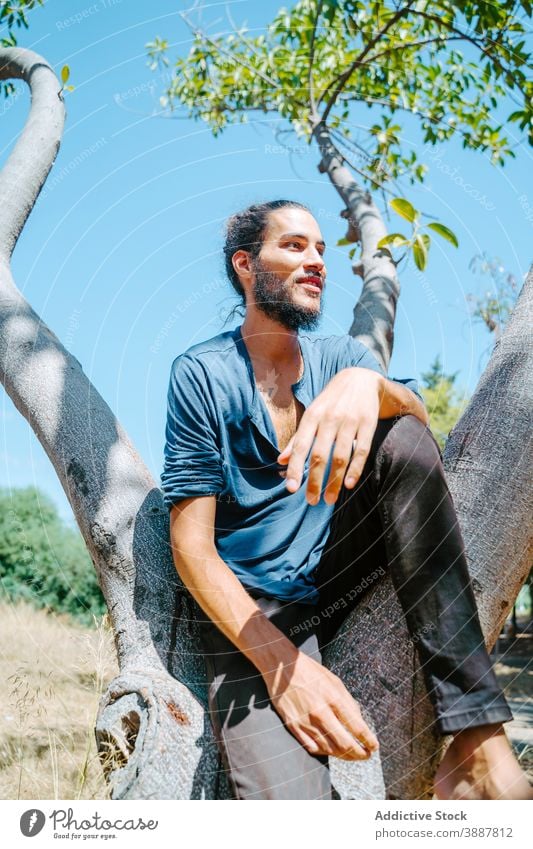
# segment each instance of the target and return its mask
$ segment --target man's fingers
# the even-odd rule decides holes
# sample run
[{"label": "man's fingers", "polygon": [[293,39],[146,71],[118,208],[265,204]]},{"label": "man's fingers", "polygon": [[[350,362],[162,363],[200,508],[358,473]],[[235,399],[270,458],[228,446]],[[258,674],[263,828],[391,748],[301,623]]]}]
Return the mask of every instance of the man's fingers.
[{"label": "man's fingers", "polygon": [[360,423],[356,438],[357,440],[353,456],[347,470],[345,480],[345,487],[352,488],[356,483],[360,477],[369,454],[377,424],[377,421],[373,424],[364,421]]},{"label": "man's fingers", "polygon": [[286,474],[286,486],[291,492],[295,492],[300,486],[306,459],[308,455],[316,433],[318,423],[314,416],[304,421],[308,409],[302,418],[296,434],[294,434],[290,458]]},{"label": "man's fingers", "polygon": [[336,752],[334,741],[332,741],[331,736],[328,732],[320,727],[315,723],[309,733],[313,738],[318,748],[319,753],[323,755],[335,756]]},{"label": "man's fingers", "polygon": [[300,726],[286,723],[286,726],[301,745],[310,753],[314,755],[321,754],[323,753],[320,747],[312,736],[304,731]]},{"label": "man's fingers", "polygon": [[295,435],[293,435],[283,450],[278,456],[278,463],[282,464],[282,465],[286,464],[291,453],[295,437]]},{"label": "man's fingers", "polygon": [[[311,451],[310,459],[309,474],[306,491],[307,499],[310,504],[315,504],[319,501],[325,469],[337,434],[337,426],[333,423],[325,423],[320,426]],[[345,461],[348,462],[349,454]]]},{"label": "man's fingers", "polygon": [[361,740],[353,734],[348,732],[345,726],[337,718],[334,712],[332,711],[326,722],[322,721],[318,724],[318,730],[330,741],[330,751],[328,754],[347,760],[360,760],[369,759],[372,750],[368,750]]},{"label": "man's fingers", "polygon": [[370,729],[362,717],[360,709],[356,702],[349,695],[352,705],[344,702],[333,705],[333,709],[342,725],[370,752],[376,751],[379,747],[379,743],[376,736]]},{"label": "man's fingers", "polygon": [[351,455],[353,449],[354,437],[358,427],[354,421],[346,421],[338,431],[332,455],[330,473],[324,495],[326,503],[333,503],[337,500]]}]

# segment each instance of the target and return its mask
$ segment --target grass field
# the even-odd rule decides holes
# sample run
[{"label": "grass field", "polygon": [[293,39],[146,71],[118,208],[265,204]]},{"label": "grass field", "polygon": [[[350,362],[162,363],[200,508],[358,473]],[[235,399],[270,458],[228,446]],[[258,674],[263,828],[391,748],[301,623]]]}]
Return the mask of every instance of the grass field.
[{"label": "grass field", "polygon": [[[112,634],[105,617],[91,629],[75,626],[67,616],[49,615],[24,603],[0,603],[0,679],[4,682],[0,704],[0,799],[109,799],[96,749],[94,727],[100,696],[118,670]],[[503,646],[496,670],[516,717],[515,722],[507,725],[508,733],[533,784],[533,662],[528,640],[523,641]]]},{"label": "grass field", "polygon": [[111,631],[103,618],[93,629],[76,626],[67,616],[51,616],[24,603],[2,603],[0,607],[0,677],[3,683],[0,713],[0,798],[43,799],[106,799],[108,795],[97,754],[93,729],[100,696],[118,668]]}]

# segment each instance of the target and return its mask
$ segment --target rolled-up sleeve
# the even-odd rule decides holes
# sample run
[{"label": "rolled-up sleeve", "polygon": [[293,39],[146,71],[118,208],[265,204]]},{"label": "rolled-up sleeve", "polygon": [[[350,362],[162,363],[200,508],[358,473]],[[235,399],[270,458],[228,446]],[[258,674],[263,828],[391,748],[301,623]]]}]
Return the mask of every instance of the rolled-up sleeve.
[{"label": "rolled-up sleeve", "polygon": [[[368,348],[361,342],[348,335],[347,336],[347,353],[351,360],[350,365],[374,370],[387,377],[386,373],[376,358]],[[425,406],[424,400],[420,392],[418,382],[415,378],[396,378],[390,377],[389,379],[395,382],[403,384],[415,394]]]},{"label": "rolled-up sleeve", "polygon": [[201,365],[194,358],[181,354],[172,364],[168,389],[163,472],[160,477],[164,501],[168,507],[184,498],[221,493],[224,487],[223,466],[215,401],[209,388]]}]

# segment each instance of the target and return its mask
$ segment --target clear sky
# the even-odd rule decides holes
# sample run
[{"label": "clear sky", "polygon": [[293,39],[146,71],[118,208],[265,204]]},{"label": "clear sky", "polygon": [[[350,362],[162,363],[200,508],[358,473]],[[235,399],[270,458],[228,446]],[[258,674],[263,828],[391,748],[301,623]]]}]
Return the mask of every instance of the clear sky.
[{"label": "clear sky", "polygon": [[[158,482],[161,470],[169,368],[174,357],[189,346],[241,322],[237,319],[223,326],[223,314],[235,303],[223,274],[221,254],[223,224],[227,215],[253,201],[289,196],[311,205],[327,242],[328,284],[320,334],[347,332],[361,282],[352,275],[346,249],[334,247],[346,228],[339,215],[343,205],[325,176],[318,173],[316,148],[305,148],[295,136],[284,135],[287,152],[275,134],[283,122],[257,118],[230,128],[216,140],[204,124],[164,116],[158,101],[167,80],[147,67],[145,44],[158,35],[171,41],[170,57],[186,52],[192,36],[177,12],[190,5],[172,0],[151,0],[150,4],[125,0],[48,0],[29,14],[30,30],[18,30],[19,44],[43,55],[58,72],[68,63],[75,91],[66,94],[67,120],[63,142],[55,164],[14,252],[14,279],[29,302],[75,356],[128,433]],[[424,147],[413,122],[405,131],[405,140],[431,168],[425,185],[403,191],[416,206],[451,227],[461,240],[459,250],[434,239],[427,271],[422,275],[411,265],[403,268],[391,377],[421,376],[438,352],[447,372],[457,372],[460,388],[471,393],[486,362],[490,339],[483,327],[471,321],[466,294],[485,290],[489,284],[467,270],[471,256],[485,250],[521,279],[530,264],[533,212],[531,153],[510,128],[510,137],[516,142],[517,159],[495,169],[485,154],[463,151],[458,142],[438,148]],[[50,462],[27,423],[1,388],[0,486],[16,487],[34,484],[50,495],[66,519],[73,515]],[[241,1],[206,5],[205,22],[224,29],[227,6],[235,20],[258,32],[282,3]],[[17,96],[0,104],[0,167],[4,162],[26,120],[30,100],[25,84],[17,82]],[[354,124],[374,121],[374,112],[359,107],[352,114]],[[392,213],[390,228],[401,229],[401,220]]]}]

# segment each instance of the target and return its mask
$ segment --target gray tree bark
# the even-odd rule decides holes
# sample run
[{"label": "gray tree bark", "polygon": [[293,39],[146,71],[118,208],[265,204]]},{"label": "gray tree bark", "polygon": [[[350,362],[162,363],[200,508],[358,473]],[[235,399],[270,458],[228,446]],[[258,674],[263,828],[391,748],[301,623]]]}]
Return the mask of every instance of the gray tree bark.
[{"label": "gray tree bark", "polygon": [[356,181],[344,163],[342,156],[332,141],[327,126],[319,120],[312,133],[321,154],[319,171],[326,174],[346,206],[341,216],[348,220],[347,238],[351,241],[358,241],[362,245],[361,258],[352,264],[353,271],[363,279],[363,288],[354,309],[353,321],[348,333],[370,348],[387,373],[393,347],[396,306],[400,291],[400,285],[395,265],[388,250],[378,249],[377,244],[387,233],[383,219],[370,193]]},{"label": "gray tree bark", "polygon": [[[95,733],[112,799],[221,799],[230,797],[206,709],[205,672],[186,594],[179,580],[171,556],[168,513],[161,492],[116,417],[83,372],[81,365],[42,321],[15,286],[10,269],[12,251],[58,151],[65,116],[60,85],[47,61],[29,50],[0,47],[0,79],[23,78],[31,88],[32,102],[29,119],[0,176],[0,372],[6,391],[39,438],[61,482],[95,566],[112,620],[120,670],[102,698]],[[445,467],[464,533],[469,563],[488,645],[492,644],[527,574],[531,550],[530,423],[533,365],[529,334],[533,281],[531,273],[470,405],[446,444]],[[381,739],[381,758],[358,764],[332,759],[331,770],[335,794],[338,798],[428,798],[439,751],[432,713],[392,585],[386,578],[375,587],[364,604],[351,615],[349,632],[332,647],[324,661],[345,680]],[[389,314],[391,308],[367,291],[365,311]],[[364,232],[365,222],[356,217],[356,225]],[[364,219],[368,202],[359,207]]]}]

